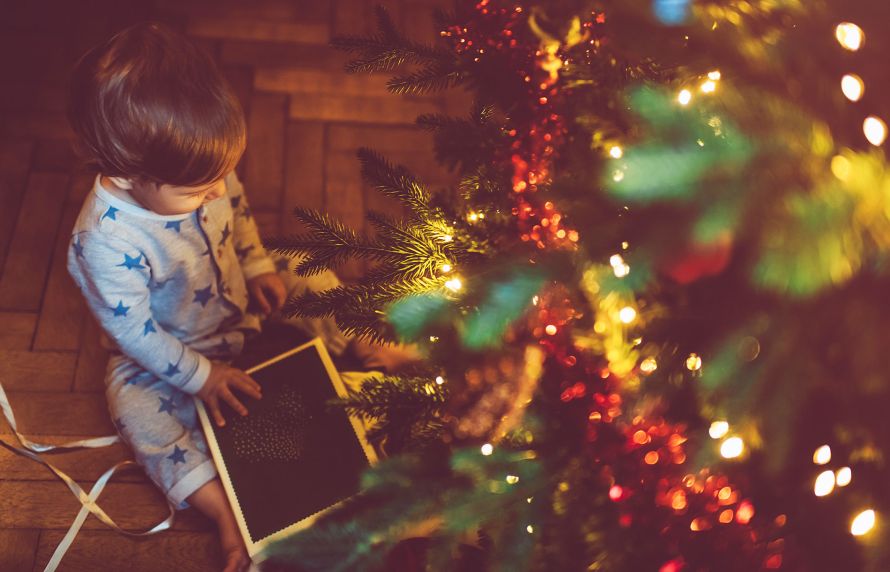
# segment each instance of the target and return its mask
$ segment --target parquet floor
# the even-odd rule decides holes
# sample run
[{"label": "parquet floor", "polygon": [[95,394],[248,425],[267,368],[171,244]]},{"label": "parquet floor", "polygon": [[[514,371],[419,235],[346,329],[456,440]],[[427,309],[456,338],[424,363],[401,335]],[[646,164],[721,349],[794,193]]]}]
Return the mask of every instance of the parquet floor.
[{"label": "parquet floor", "polygon": [[[447,0],[79,0],[5,0],[0,3],[0,321],[0,377],[23,433],[39,442],[57,443],[115,433],[104,400],[102,381],[107,354],[98,346],[98,332],[64,266],[72,224],[94,175],[79,167],[70,150],[71,134],[63,117],[67,71],[80,53],[126,25],[148,18],[164,21],[186,32],[214,55],[243,102],[249,125],[248,151],[239,167],[264,237],[296,231],[289,213],[296,204],[322,208],[359,229],[367,208],[397,213],[398,207],[373,194],[362,184],[354,152],[358,146],[370,146],[417,171],[431,185],[447,184],[451,177],[434,162],[430,138],[411,125],[419,113],[442,111],[464,114],[464,97],[395,97],[385,92],[385,76],[350,76],[341,71],[345,56],[327,47],[332,35],[369,32],[373,26],[372,5],[379,2],[390,7],[396,21],[418,39],[433,39],[432,5],[448,5]],[[65,485],[43,467],[0,448],[0,572],[41,571],[80,507]],[[211,523],[193,510],[180,512],[174,530],[139,540],[114,533],[91,515],[59,568],[66,571],[203,571],[220,569],[220,559]],[[122,527],[139,530],[162,520],[166,508],[161,496],[139,470],[130,470],[110,483],[99,502]],[[87,489],[112,464],[129,456],[124,445],[55,455],[50,459]],[[361,262],[342,268],[346,279],[362,271]],[[0,438],[13,441],[9,427],[0,419]]]}]

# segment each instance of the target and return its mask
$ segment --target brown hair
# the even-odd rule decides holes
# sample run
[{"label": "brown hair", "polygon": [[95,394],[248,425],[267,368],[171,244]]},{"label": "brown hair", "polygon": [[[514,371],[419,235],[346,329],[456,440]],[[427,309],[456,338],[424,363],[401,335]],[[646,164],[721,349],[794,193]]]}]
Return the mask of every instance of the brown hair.
[{"label": "brown hair", "polygon": [[244,115],[239,102],[209,56],[182,35],[161,24],[142,23],[127,28],[83,55],[74,68],[70,84],[68,118],[80,141],[87,163],[106,175],[181,186],[198,186],[217,180],[234,167],[244,150],[246,140]]}]

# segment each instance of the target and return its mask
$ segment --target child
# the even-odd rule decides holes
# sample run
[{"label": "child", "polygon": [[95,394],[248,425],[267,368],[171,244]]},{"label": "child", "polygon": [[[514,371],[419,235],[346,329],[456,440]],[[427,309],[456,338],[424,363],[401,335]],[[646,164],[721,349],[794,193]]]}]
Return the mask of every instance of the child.
[{"label": "child", "polygon": [[[179,509],[192,505],[213,519],[219,528],[227,572],[246,569],[250,562],[205,442],[191,395],[201,397],[217,425],[225,425],[219,403],[224,402],[245,416],[244,397],[261,399],[261,388],[247,374],[224,363],[240,352],[246,337],[260,332],[260,317],[247,311],[250,302],[267,316],[279,309],[287,296],[338,285],[332,272],[304,279],[294,276],[292,260],[272,257],[263,249],[244,191],[233,171],[245,148],[245,122],[240,105],[209,57],[182,36],[161,25],[149,23],[130,27],[84,55],[75,68],[71,83],[69,118],[89,161],[100,172],[74,226],[67,267],[113,346],[105,378],[108,407],[119,432],[149,476]],[[402,352],[349,342],[330,320],[290,320],[311,334],[321,336],[332,353],[339,354],[349,347],[368,365],[395,366],[405,358]]]}]

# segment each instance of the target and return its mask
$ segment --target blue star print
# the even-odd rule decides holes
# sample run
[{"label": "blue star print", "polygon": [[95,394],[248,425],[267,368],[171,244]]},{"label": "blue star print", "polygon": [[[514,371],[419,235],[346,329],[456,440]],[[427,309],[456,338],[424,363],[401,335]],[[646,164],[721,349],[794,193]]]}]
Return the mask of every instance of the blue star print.
[{"label": "blue star print", "polygon": [[168,229],[172,229],[176,231],[177,232],[181,232],[181,228],[180,227],[182,222],[183,221],[180,220],[176,221],[170,221],[166,223],[165,228]]},{"label": "blue star print", "polygon": [[159,397],[161,404],[158,413],[166,412],[171,415],[174,413],[171,413],[175,410],[174,399],[173,397],[166,399],[163,397]]},{"label": "blue star print", "polygon": [[122,267],[126,267],[127,269],[131,269],[135,268],[139,269],[146,268],[141,264],[141,260],[143,256],[141,253],[137,258],[133,258],[126,254],[124,254],[124,262],[115,266]]},{"label": "blue star print", "polygon": [[108,218],[112,220],[116,220],[116,213],[120,210],[112,206],[109,206],[108,210],[104,213],[100,220],[100,221],[106,218]]},{"label": "blue star print", "polygon": [[201,303],[202,307],[206,307],[208,301],[215,295],[211,293],[212,288],[212,284],[207,287],[203,289],[195,290],[195,297],[193,302],[197,302]]},{"label": "blue star print", "polygon": [[248,219],[252,217],[250,208],[246,206],[242,211],[240,214],[246,219]]},{"label": "blue star print", "polygon": [[241,196],[238,196],[230,198],[231,208],[235,209],[239,206],[241,198]]},{"label": "blue star print", "polygon": [[247,254],[256,246],[252,245],[242,248],[237,248],[235,249],[237,257],[240,259],[242,259],[247,256]]},{"label": "blue star print", "polygon": [[153,332],[157,332],[152,319],[150,317],[144,324],[144,329],[143,336],[145,336]]},{"label": "blue star print", "polygon": [[121,299],[116,307],[112,308],[115,317],[126,316],[128,311],[131,307],[124,306]]},{"label": "blue star print", "polygon": [[180,462],[185,463],[185,454],[189,450],[180,449],[177,444],[174,447],[174,452],[170,455],[165,458],[173,460],[174,465]]},{"label": "blue star print", "polygon": [[73,243],[73,247],[75,251],[75,255],[78,257],[84,258],[84,254],[83,253],[84,249],[79,240],[79,239]]},{"label": "blue star print", "polygon": [[222,232],[222,236],[220,241],[219,244],[220,246],[224,245],[231,233],[228,223],[227,222]]},{"label": "blue star print", "polygon": [[177,374],[181,371],[178,367],[178,366],[172,363],[169,363],[168,366],[167,370],[165,370],[164,375],[168,377],[171,377]]}]

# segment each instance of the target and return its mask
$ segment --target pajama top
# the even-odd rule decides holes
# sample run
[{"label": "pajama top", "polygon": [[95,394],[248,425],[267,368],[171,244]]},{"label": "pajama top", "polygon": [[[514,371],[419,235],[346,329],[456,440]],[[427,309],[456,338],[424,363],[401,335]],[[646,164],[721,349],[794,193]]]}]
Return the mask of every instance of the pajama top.
[{"label": "pajama top", "polygon": [[98,176],[75,224],[68,256],[68,270],[84,295],[91,311],[118,350],[161,379],[190,394],[198,393],[210,373],[211,362],[189,345],[221,330],[237,329],[260,330],[259,316],[246,312],[248,301],[247,280],[261,274],[275,272],[276,266],[263,247],[241,184],[233,172],[225,177],[226,193],[191,213],[179,215],[160,215],[118,198],[102,187]]}]

